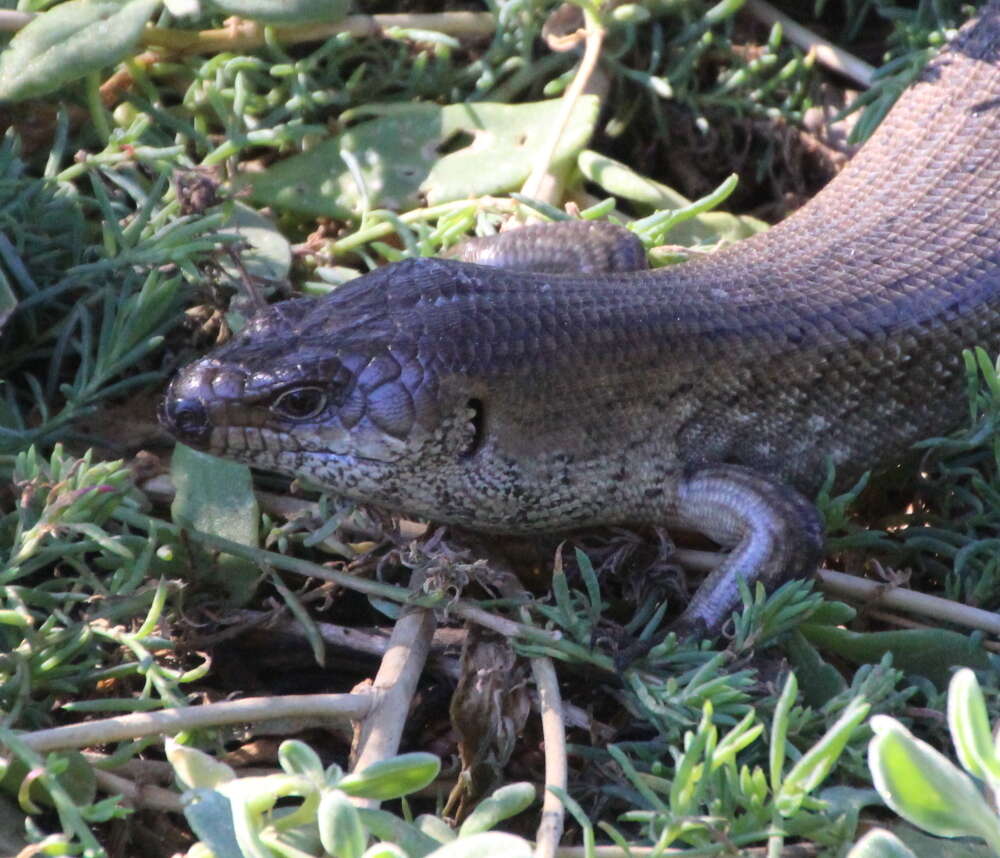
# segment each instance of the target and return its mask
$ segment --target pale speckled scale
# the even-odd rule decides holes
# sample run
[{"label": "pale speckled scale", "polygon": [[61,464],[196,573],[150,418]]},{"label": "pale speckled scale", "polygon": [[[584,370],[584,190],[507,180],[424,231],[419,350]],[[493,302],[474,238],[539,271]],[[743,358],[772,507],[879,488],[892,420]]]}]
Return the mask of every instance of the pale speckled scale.
[{"label": "pale speckled scale", "polygon": [[[168,392],[164,421],[182,440],[258,465],[301,474],[346,494],[432,519],[489,531],[524,532],[628,521],[677,522],[699,527],[736,550],[684,617],[717,628],[737,601],[734,577],[759,575],[772,584],[815,563],[820,540],[815,513],[793,490],[813,493],[832,458],[843,481],[898,458],[917,440],[949,430],[965,414],[962,349],[976,345],[1000,352],[1000,0],[995,0],[904,96],[845,171],[801,211],[768,232],[684,265],[662,270],[589,276],[520,273],[449,260],[410,260],[373,272],[319,301],[297,300],[268,309],[230,343],[180,373]],[[275,396],[295,385],[323,388],[327,407],[312,419],[290,420],[276,412]]]}]

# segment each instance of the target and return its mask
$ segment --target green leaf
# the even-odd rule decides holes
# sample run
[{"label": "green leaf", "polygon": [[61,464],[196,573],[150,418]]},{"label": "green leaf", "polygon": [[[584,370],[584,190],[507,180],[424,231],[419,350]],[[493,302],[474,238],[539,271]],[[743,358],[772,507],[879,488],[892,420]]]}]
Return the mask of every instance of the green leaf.
[{"label": "green leaf", "polygon": [[909,849],[893,834],[883,829],[872,829],[848,852],[847,858],[916,858],[913,852]]},{"label": "green leaf", "polygon": [[240,251],[239,258],[242,268],[237,268],[232,259],[224,255],[220,256],[219,263],[223,270],[238,282],[246,275],[266,281],[282,281],[288,276],[292,260],[291,245],[277,228],[272,220],[254,209],[241,203],[234,203],[229,217],[219,232],[230,235],[237,234],[249,247]]},{"label": "green leaf", "polygon": [[906,672],[926,676],[941,689],[947,686],[955,666],[967,666],[975,669],[990,670],[990,663],[980,643],[966,635],[942,629],[928,629],[862,633],[805,622],[799,629],[807,640],[825,651],[835,653],[856,662],[879,663],[887,652],[891,652],[894,666]]},{"label": "green leaf", "polygon": [[794,672],[790,672],[787,678],[773,715],[769,756],[769,770],[771,787],[776,793],[780,788],[784,766],[789,719],[789,715],[797,697],[797,680]]},{"label": "green leaf", "polygon": [[958,758],[969,773],[980,779],[989,781],[995,785],[1000,784],[1000,762],[997,758],[983,694],[973,671],[963,668],[954,675],[949,686],[947,710],[949,727]]},{"label": "green leaf", "polygon": [[917,858],[997,858],[997,853],[980,841],[970,839],[946,840],[926,834],[901,820],[890,828],[892,832]]},{"label": "green leaf", "polygon": [[756,713],[752,707],[740,722],[728,731],[719,741],[712,754],[711,772],[724,765],[734,765],[736,761],[736,756],[740,751],[754,742],[764,730],[764,726],[760,724],[755,724]]},{"label": "green leaf", "polygon": [[211,789],[235,779],[236,775],[233,769],[210,755],[198,749],[182,745],[172,739],[168,738],[165,743],[166,756],[174,770],[175,775],[185,788]]},{"label": "green leaf", "polygon": [[332,789],[324,792],[319,805],[317,818],[320,840],[325,851],[335,858],[360,858],[366,847],[367,836],[358,813],[346,795],[338,789]]},{"label": "green leaf", "polygon": [[25,820],[23,812],[15,806],[15,804],[4,796],[0,794],[0,840],[11,854],[20,854],[20,851],[28,845],[24,839]]},{"label": "green leaf", "polygon": [[809,618],[809,624],[838,625],[845,625],[851,622],[856,618],[858,613],[856,609],[843,602],[828,599],[824,600]]},{"label": "green leaf", "polygon": [[210,5],[225,13],[267,22],[280,23],[301,23],[317,21],[333,22],[339,20],[345,16],[351,5],[349,0],[211,0]]},{"label": "green leaf", "polygon": [[[847,684],[840,672],[824,660],[816,648],[811,645],[797,629],[791,632],[781,644],[797,676],[801,676],[801,693],[805,703],[819,709],[830,700],[846,690]],[[815,612],[809,619],[815,619]]]},{"label": "green leaf", "polygon": [[531,858],[533,851],[528,841],[514,835],[498,832],[487,832],[461,838],[443,846],[431,853],[432,858]]},{"label": "green leaf", "polygon": [[[78,806],[88,805],[95,800],[97,789],[93,767],[79,751],[65,750],[50,754],[47,759],[46,769],[53,775],[58,784]],[[12,795],[18,795],[25,778],[29,773],[29,767],[20,759],[14,757],[0,774],[0,789]],[[42,778],[34,778],[25,792],[32,802],[51,807],[54,802]]]},{"label": "green leaf", "polygon": [[278,760],[282,770],[289,774],[303,776],[320,785],[324,781],[325,775],[323,764],[317,753],[307,744],[299,740],[284,740],[278,748]]},{"label": "green leaf", "polygon": [[457,832],[442,818],[430,813],[426,813],[418,816],[413,822],[414,826],[423,834],[436,841],[435,846],[453,841],[457,836]]},{"label": "green leaf", "polygon": [[[365,112],[380,114],[375,118],[358,124],[305,152],[280,162],[262,172],[247,177],[255,202],[311,216],[349,217],[378,207],[399,210],[514,190],[523,184],[537,158],[541,157],[562,102],[553,100],[519,105],[480,103],[441,106],[432,104],[372,105]],[[587,96],[578,102],[554,155],[556,164],[573,156],[587,143],[597,118],[598,101]]]},{"label": "green leaf", "polygon": [[870,720],[875,735],[869,744],[868,759],[875,787],[887,805],[906,820],[932,834],[943,837],[979,836],[988,842],[994,850],[1000,850],[1000,822],[971,779],[931,746],[915,737],[895,719],[879,714]]},{"label": "green leaf", "polygon": [[671,244],[687,246],[737,241],[769,228],[767,224],[750,216],[691,209],[693,202],[672,188],[635,172],[625,164],[587,149],[578,156],[577,164],[584,176],[614,196],[647,205],[653,209],[673,211],[690,210],[688,214],[671,225],[667,237]]},{"label": "green leaf", "polygon": [[504,820],[520,813],[532,804],[536,797],[535,788],[529,783],[523,782],[508,785],[498,789],[488,797],[482,800],[465,820],[461,826],[459,836],[463,837],[491,829]]},{"label": "green leaf", "polygon": [[133,0],[124,3],[113,0],[69,0],[39,15],[18,32],[0,55],[0,100],[17,101],[54,92],[66,83],[83,77],[89,73],[117,63],[134,48],[146,23],[159,5],[160,0]]},{"label": "green leaf", "polygon": [[363,854],[362,858],[410,858],[407,853],[394,844],[388,843],[376,843]]},{"label": "green leaf", "polygon": [[775,798],[775,805],[782,816],[789,817],[798,812],[804,798],[824,780],[833,768],[858,725],[864,720],[871,706],[861,698],[854,698],[841,715],[818,742],[803,755],[785,777]]},{"label": "green leaf", "polygon": [[[172,518],[179,526],[221,536],[245,545],[258,546],[259,509],[253,491],[249,468],[242,464],[221,459],[192,449],[182,444],[176,444],[171,463],[171,476],[177,493],[171,506]],[[252,594],[259,572],[252,562],[224,554],[215,565],[205,561],[194,565],[200,570],[216,570],[211,575],[204,573],[211,583],[225,591],[233,604],[243,604]]]},{"label": "green leaf", "polygon": [[398,798],[421,789],[431,783],[437,776],[440,770],[440,759],[433,754],[422,752],[413,752],[375,763],[360,772],[347,775],[337,784],[348,795],[375,799],[380,801]]},{"label": "green leaf", "polygon": [[678,209],[690,205],[691,200],[672,188],[638,173],[625,164],[600,153],[590,150],[582,151],[577,160],[578,167],[587,179],[601,186],[605,191],[619,197],[644,204],[654,209]]},{"label": "green leaf", "polygon": [[1,333],[8,319],[17,307],[17,299],[13,291],[5,274],[0,270],[0,331]]},{"label": "green leaf", "polygon": [[384,841],[398,844],[410,858],[422,858],[435,850],[441,843],[419,830],[415,825],[401,819],[396,815],[380,809],[358,808],[358,812],[365,827],[372,835]]},{"label": "green leaf", "polygon": [[196,789],[184,793],[181,799],[185,818],[196,835],[211,851],[215,858],[244,858],[236,837],[232,814],[232,807],[228,798],[215,790]]}]

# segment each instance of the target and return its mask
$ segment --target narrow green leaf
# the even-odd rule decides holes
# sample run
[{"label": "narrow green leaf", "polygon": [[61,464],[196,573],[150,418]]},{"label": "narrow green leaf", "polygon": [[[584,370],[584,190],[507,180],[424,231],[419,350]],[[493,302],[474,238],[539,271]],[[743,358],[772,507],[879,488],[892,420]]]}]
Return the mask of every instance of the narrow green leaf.
[{"label": "narrow green leaf", "polygon": [[1,270],[0,273],[0,331],[2,331],[7,321],[17,306],[17,299],[11,287],[7,277]]},{"label": "narrow green leaf", "polygon": [[763,731],[763,725],[754,723],[756,716],[755,710],[751,708],[740,722],[732,728],[721,738],[712,755],[711,771],[713,771],[723,765],[734,764],[736,755],[741,750],[754,742]]},{"label": "narrow green leaf", "polygon": [[776,793],[781,787],[785,756],[785,746],[787,739],[789,714],[797,696],[797,681],[794,673],[789,673],[775,709],[772,724],[769,758],[769,768],[771,788]]},{"label": "narrow green leaf", "polygon": [[855,698],[819,741],[802,756],[783,780],[780,790],[774,798],[778,812],[787,817],[796,813],[806,795],[813,791],[829,774],[858,725],[864,720],[871,706],[861,698]]},{"label": "narrow green leaf", "polygon": [[805,623],[799,629],[808,641],[828,653],[834,653],[857,662],[879,663],[887,652],[891,652],[894,666],[906,672],[926,676],[941,689],[947,685],[956,666],[967,666],[975,669],[990,670],[991,665],[980,642],[967,635],[944,629],[913,629],[879,632],[856,632],[824,625]]},{"label": "narrow green leaf", "polygon": [[0,100],[17,101],[35,97],[55,91],[66,83],[83,77],[89,73],[117,63],[135,46],[144,27],[161,0],[132,0],[124,3],[113,0],[69,0],[39,15],[18,32],[0,55]]}]

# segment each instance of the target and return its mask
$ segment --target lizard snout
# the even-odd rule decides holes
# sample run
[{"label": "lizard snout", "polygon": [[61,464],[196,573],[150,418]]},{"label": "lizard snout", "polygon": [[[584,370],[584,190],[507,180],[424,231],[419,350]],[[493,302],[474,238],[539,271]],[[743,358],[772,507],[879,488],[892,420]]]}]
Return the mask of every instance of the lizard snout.
[{"label": "lizard snout", "polygon": [[187,380],[182,373],[171,383],[161,404],[158,415],[161,425],[180,442],[195,448],[204,449],[208,447],[212,430],[212,426],[205,400],[194,390],[190,389],[191,384],[184,384]]},{"label": "lizard snout", "polygon": [[207,410],[203,402],[196,398],[173,398],[169,396],[162,403],[159,416],[161,424],[178,440],[192,447],[203,448],[207,446],[211,431]]}]

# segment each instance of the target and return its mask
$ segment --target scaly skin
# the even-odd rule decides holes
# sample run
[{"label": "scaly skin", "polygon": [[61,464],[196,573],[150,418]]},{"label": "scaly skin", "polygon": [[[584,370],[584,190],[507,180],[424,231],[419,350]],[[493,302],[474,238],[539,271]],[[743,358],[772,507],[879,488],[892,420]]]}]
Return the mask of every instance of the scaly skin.
[{"label": "scaly skin", "polygon": [[916,440],[952,429],[965,412],[962,349],[976,345],[1000,351],[1000,0],[994,0],[909,90],[846,170],[802,210],[770,231],[693,262],[659,271],[586,275],[527,274],[448,260],[410,260],[370,273],[320,301],[296,300],[269,308],[228,344],[182,371],[169,387],[164,422],[181,440],[215,453],[311,479],[351,497],[483,531],[524,533],[620,522],[656,522],[697,528],[734,549],[685,611],[681,626],[717,630],[739,603],[737,578],[759,578],[771,585],[814,568],[822,545],[816,512],[797,492],[813,493],[832,459],[843,481],[899,458]]}]

